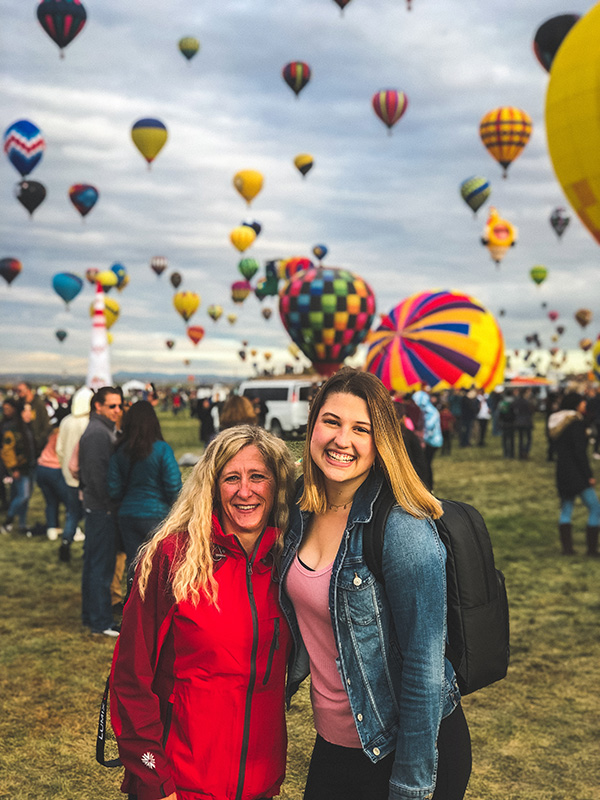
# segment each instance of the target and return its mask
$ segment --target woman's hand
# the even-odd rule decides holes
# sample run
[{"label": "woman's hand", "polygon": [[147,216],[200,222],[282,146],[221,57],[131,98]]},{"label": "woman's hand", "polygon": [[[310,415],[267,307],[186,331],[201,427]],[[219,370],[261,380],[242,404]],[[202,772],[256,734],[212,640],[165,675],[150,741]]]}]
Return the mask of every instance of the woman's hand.
[{"label": "woman's hand", "polygon": [[169,796],[162,799],[163,800],[177,800],[177,797],[176,792],[171,793]]}]

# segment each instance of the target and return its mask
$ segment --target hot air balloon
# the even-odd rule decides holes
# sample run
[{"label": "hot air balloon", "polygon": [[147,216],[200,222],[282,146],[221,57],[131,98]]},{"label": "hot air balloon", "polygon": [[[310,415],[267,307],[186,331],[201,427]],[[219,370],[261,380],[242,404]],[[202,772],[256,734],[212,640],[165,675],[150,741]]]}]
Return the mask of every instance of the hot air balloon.
[{"label": "hot air balloon", "polygon": [[579,325],[584,329],[591,321],[593,316],[591,310],[586,308],[582,308],[577,310],[574,316]]},{"label": "hot air balloon", "polygon": [[475,215],[478,210],[485,202],[491,194],[491,188],[489,182],[484,178],[480,176],[474,176],[462,182],[460,186],[460,192],[462,197],[467,204],[472,209]]},{"label": "hot air balloon", "polygon": [[497,265],[501,262],[510,247],[515,246],[518,236],[518,229],[507,220],[501,218],[496,208],[490,207],[489,212],[489,216],[480,241],[487,247],[493,259]]},{"label": "hot air balloon", "polygon": [[581,349],[585,352],[586,352],[592,348],[593,343],[591,339],[586,337],[587,338],[583,338],[579,341],[579,345]]},{"label": "hot air balloon", "polygon": [[268,362],[271,358],[272,356],[272,352],[270,351],[264,351],[263,354],[264,359]]},{"label": "hot air balloon", "polygon": [[425,385],[437,390],[450,387],[458,388],[476,386],[489,392],[504,379],[504,344],[501,331],[493,316],[474,298],[462,293],[445,291],[415,293],[403,301],[382,318],[381,325],[368,336],[369,347],[365,368],[379,377],[388,389],[403,392],[413,391]]},{"label": "hot air balloon", "polygon": [[96,268],[90,268],[86,270],[85,275],[86,280],[93,285],[97,284],[96,283],[97,275],[99,274],[100,270]]},{"label": "hot air balloon", "polygon": [[293,257],[282,262],[280,266],[281,278],[289,279],[296,274],[305,270],[310,269],[314,266],[312,261],[305,257]]},{"label": "hot air balloon", "polygon": [[151,259],[150,263],[150,267],[158,277],[164,272],[168,265],[167,258],[162,256],[156,256]]},{"label": "hot air balloon", "polygon": [[600,164],[597,156],[600,151],[600,122],[593,110],[600,92],[600,77],[597,72],[595,55],[600,34],[600,5],[594,4],[589,12],[576,23],[560,46],[552,65],[546,98],[546,132],[551,160],[557,177],[571,205],[594,238],[600,244]]},{"label": "hot air balloon", "polygon": [[207,311],[210,318],[216,322],[223,313],[223,306],[219,306],[213,304],[208,307]]},{"label": "hot air balloon", "polygon": [[[107,330],[111,328],[115,324],[119,317],[120,313],[120,306],[117,300],[110,297],[104,297],[104,317]],[[94,314],[94,303],[92,302],[89,310],[91,318]]]},{"label": "hot air balloon", "polygon": [[175,341],[171,339],[169,339],[165,341],[165,344],[170,351],[175,345]]},{"label": "hot air balloon", "polygon": [[149,118],[139,119],[131,128],[131,135],[133,142],[148,163],[149,167],[151,163],[161,150],[167,140],[168,134],[165,126],[160,120]]},{"label": "hot air balloon", "polygon": [[183,292],[179,292],[174,296],[173,301],[174,307],[186,322],[192,317],[199,307],[201,301],[199,295],[193,292],[185,291]]},{"label": "hot air balloon", "polygon": [[17,199],[27,210],[31,216],[38,206],[42,203],[46,196],[46,190],[44,185],[40,182],[29,180],[24,180],[17,184],[15,195]]},{"label": "hot air balloon", "polygon": [[353,355],[358,345],[365,339],[375,312],[375,296],[363,279],[348,270],[328,267],[313,267],[294,276],[281,290],[279,308],[282,321],[291,338],[312,362],[318,372],[323,375],[333,374],[347,357]]},{"label": "hot air balloon", "polygon": [[559,318],[559,313],[556,311],[550,311],[549,313],[548,311],[548,316],[551,321],[554,322]]},{"label": "hot air balloon", "polygon": [[174,272],[170,275],[169,280],[173,287],[177,289],[181,284],[183,279],[180,273],[178,272]]},{"label": "hot air balloon", "polygon": [[548,272],[547,268],[541,265],[535,265],[530,271],[530,276],[537,285],[541,285],[545,280],[547,278]]},{"label": "hot air balloon", "polygon": [[311,77],[311,71],[309,65],[300,61],[288,63],[282,70],[283,79],[298,97],[303,88],[307,85]]},{"label": "hot air balloon", "polygon": [[82,217],[85,217],[92,209],[98,200],[99,192],[94,186],[86,184],[75,184],[70,187],[69,192],[69,198]]},{"label": "hot air balloon", "polygon": [[260,269],[260,265],[258,261],[252,258],[243,258],[238,264],[238,270],[243,276],[246,280],[251,280],[258,271]]},{"label": "hot air balloon", "polygon": [[405,112],[408,104],[408,98],[404,92],[390,89],[388,90],[381,90],[375,93],[372,98],[372,105],[376,114],[384,123],[388,128],[388,134],[391,135],[392,128],[399,120]]},{"label": "hot air balloon", "polygon": [[328,252],[328,248],[323,244],[319,244],[314,246],[312,251],[315,256],[320,262],[324,259]]},{"label": "hot air balloon", "polygon": [[252,290],[252,288],[249,281],[237,281],[231,284],[231,297],[234,303],[240,304],[244,302],[244,301]]},{"label": "hot air balloon", "polygon": [[314,164],[314,158],[309,154],[304,153],[297,155],[294,159],[294,164],[304,178],[307,173],[311,170]]},{"label": "hot air balloon", "polygon": [[256,297],[261,301],[267,296],[275,296],[278,294],[279,282],[276,277],[266,277],[268,278],[263,278],[257,281],[254,291]]},{"label": "hot air balloon", "polygon": [[565,331],[565,327],[561,325],[562,326],[557,326],[556,331],[558,335],[563,335]]},{"label": "hot air balloon", "polygon": [[252,221],[254,222],[241,222],[242,226],[246,226],[251,228],[251,229],[255,231],[257,237],[260,235],[262,228],[261,224],[256,221]]},{"label": "hot air balloon", "polygon": [[189,326],[187,329],[187,334],[191,341],[196,345],[200,342],[203,337],[205,332],[203,327],[199,326]]},{"label": "hot air balloon", "polygon": [[125,266],[119,263],[116,263],[111,266],[110,270],[116,275],[117,279],[117,289],[121,291],[129,282],[129,279],[126,268]]},{"label": "hot air balloon", "polygon": [[233,184],[235,188],[246,201],[250,205],[252,201],[262,189],[263,183],[263,176],[259,171],[247,169],[238,172],[234,175]]},{"label": "hot air balloon", "polygon": [[66,272],[55,274],[52,280],[52,286],[55,291],[65,302],[67,306],[80,292],[83,286],[83,280],[78,276],[72,273]]},{"label": "hot air balloon", "polygon": [[532,131],[532,120],[526,112],[518,108],[506,106],[497,108],[487,113],[481,120],[479,130],[481,139],[488,151],[503,167],[503,177],[507,176],[508,167],[521,153],[528,141]]},{"label": "hot air balloon", "polygon": [[334,1],[340,8],[342,14],[345,7],[350,1],[351,0],[334,0]]},{"label": "hot air balloon", "polygon": [[230,234],[230,240],[239,252],[244,252],[253,243],[256,238],[256,234],[253,228],[245,225],[240,225],[232,230]]},{"label": "hot air balloon", "polygon": [[109,292],[112,288],[117,286],[119,280],[117,275],[110,269],[104,270],[98,272],[95,279],[97,283],[101,285],[105,293]]},{"label": "hot air balloon", "polygon": [[56,331],[55,330],[55,335],[58,340],[62,343],[67,337],[68,334],[66,330],[60,329]]},{"label": "hot air balloon", "polygon": [[200,42],[194,37],[184,37],[179,40],[178,46],[180,51],[189,62],[198,52],[200,48]]},{"label": "hot air balloon", "polygon": [[600,336],[594,345],[592,353],[593,367],[594,376],[598,382],[600,379]]},{"label": "hot air balloon", "polygon": [[269,320],[272,314],[272,309],[268,307],[266,307],[261,310],[262,316],[263,316],[265,320]]},{"label": "hot air balloon", "polygon": [[237,316],[238,315],[233,312],[232,312],[227,315],[227,319],[229,323],[233,325],[237,320]]},{"label": "hot air balloon", "polygon": [[39,128],[33,123],[28,120],[19,120],[7,128],[4,135],[4,150],[13,165],[24,178],[39,164],[45,149],[45,141]]},{"label": "hot air balloon", "polygon": [[571,29],[580,18],[578,14],[563,14],[551,18],[545,21],[537,30],[534,38],[533,49],[536,57],[543,68],[549,73],[555,56],[564,39]]},{"label": "hot air balloon", "polygon": [[550,223],[560,241],[560,239],[568,226],[570,222],[570,217],[566,213],[564,208],[559,207],[554,209],[550,217]]},{"label": "hot air balloon", "polygon": [[2,276],[9,286],[16,278],[22,270],[22,263],[14,258],[6,257],[1,259],[0,260],[0,275]]},{"label": "hot air balloon", "polygon": [[63,50],[82,30],[86,21],[86,11],[80,0],[41,0],[37,10],[37,16],[40,23],[46,32],[58,46],[60,50],[60,57],[64,58]]}]

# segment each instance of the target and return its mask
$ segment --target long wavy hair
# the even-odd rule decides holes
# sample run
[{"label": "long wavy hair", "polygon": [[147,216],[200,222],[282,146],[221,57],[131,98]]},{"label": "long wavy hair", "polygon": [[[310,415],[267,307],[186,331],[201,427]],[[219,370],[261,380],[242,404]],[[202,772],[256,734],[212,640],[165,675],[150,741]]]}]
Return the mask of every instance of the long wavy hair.
[{"label": "long wavy hair", "polygon": [[133,404],[124,416],[123,425],[123,432],[116,449],[122,448],[132,462],[140,461],[150,456],[154,442],[163,440],[160,423],[153,407],[149,401],[142,400]]},{"label": "long wavy hair", "polygon": [[345,393],[365,400],[370,416],[376,453],[375,466],[382,471],[398,503],[403,509],[416,518],[439,518],[442,514],[441,504],[425,487],[411,463],[403,440],[400,424],[396,415],[393,402],[381,380],[373,374],[346,367],[337,372],[322,385],[314,399],[310,409],[303,457],[304,489],[300,502],[300,509],[314,513],[325,513],[327,504],[324,475],[311,458],[310,447],[311,439],[318,416],[328,396],[335,393]]},{"label": "long wavy hair", "polygon": [[175,533],[184,534],[183,546],[178,549],[171,568],[170,578],[172,591],[177,603],[187,599],[197,604],[202,596],[212,603],[217,603],[217,585],[213,575],[212,520],[213,511],[219,512],[219,500],[218,479],[225,465],[242,449],[252,445],[257,448],[275,480],[274,500],[268,523],[279,530],[279,536],[272,550],[276,557],[281,550],[283,533],[288,523],[290,503],[293,495],[294,468],[291,456],[285,444],[262,428],[249,425],[242,425],[224,430],[211,442],[185,482],[179,497],[159,530],[141,549],[136,559],[140,594],[143,600],[156,550],[162,541]]}]

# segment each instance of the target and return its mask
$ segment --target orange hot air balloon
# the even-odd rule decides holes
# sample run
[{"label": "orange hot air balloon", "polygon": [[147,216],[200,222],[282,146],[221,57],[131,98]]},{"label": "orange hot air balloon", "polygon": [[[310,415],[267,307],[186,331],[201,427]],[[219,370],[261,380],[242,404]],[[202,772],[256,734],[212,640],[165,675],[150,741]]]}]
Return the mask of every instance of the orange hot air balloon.
[{"label": "orange hot air balloon", "polygon": [[173,300],[174,307],[184,320],[186,322],[192,317],[199,307],[201,301],[199,295],[193,292],[185,291],[176,293]]},{"label": "orange hot air balloon", "polygon": [[189,326],[187,329],[187,334],[191,341],[196,345],[201,341],[204,336],[205,331],[202,326]]},{"label": "orange hot air balloon", "polygon": [[487,113],[480,122],[479,131],[483,143],[490,153],[503,167],[503,177],[507,176],[508,167],[518,157],[529,140],[532,130],[532,120],[526,112],[517,108],[508,106],[497,108]]}]

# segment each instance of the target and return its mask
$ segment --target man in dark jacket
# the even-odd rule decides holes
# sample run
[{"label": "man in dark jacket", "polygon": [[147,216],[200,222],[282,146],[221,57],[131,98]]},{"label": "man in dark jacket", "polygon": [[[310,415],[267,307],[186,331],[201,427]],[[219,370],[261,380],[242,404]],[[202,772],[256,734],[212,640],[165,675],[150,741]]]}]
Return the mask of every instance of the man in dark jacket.
[{"label": "man in dark jacket", "polygon": [[85,513],[85,531],[84,562],[82,576],[82,623],[91,628],[92,633],[116,637],[119,631],[113,626],[110,586],[115,567],[117,535],[115,508],[109,496],[107,478],[109,462],[116,438],[115,427],[122,410],[122,394],[119,388],[103,387],[92,397],[90,421],[79,442],[79,475]]},{"label": "man in dark jacket", "polygon": [[46,444],[51,430],[51,426],[45,404],[43,398],[33,390],[30,384],[26,382],[22,382],[17,385],[17,393],[21,401],[22,407],[28,405],[31,409],[31,421],[27,424],[32,434],[35,446],[35,457],[38,458]]}]

